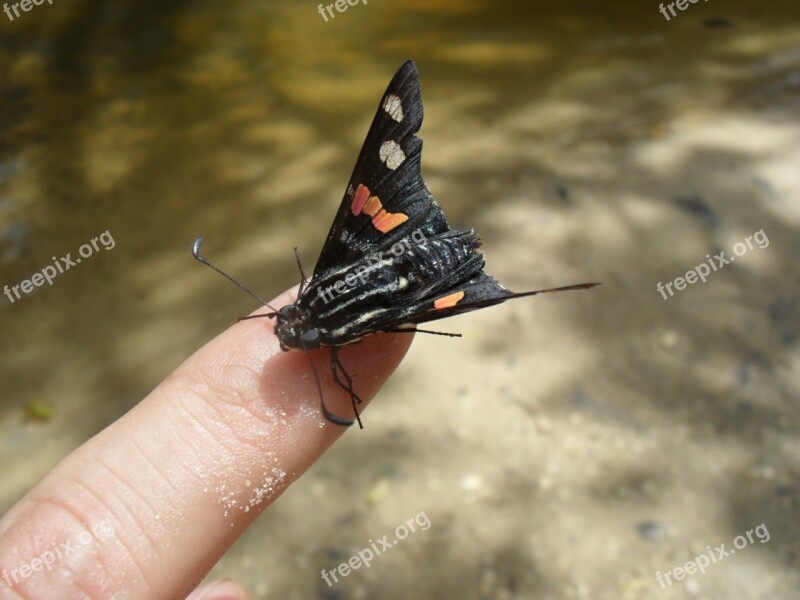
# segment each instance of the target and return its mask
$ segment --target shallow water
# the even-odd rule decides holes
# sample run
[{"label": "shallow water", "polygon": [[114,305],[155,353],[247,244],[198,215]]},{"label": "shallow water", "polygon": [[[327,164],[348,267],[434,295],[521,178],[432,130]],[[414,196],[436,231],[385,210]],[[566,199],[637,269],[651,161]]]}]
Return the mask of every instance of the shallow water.
[{"label": "shallow water", "polygon": [[[489,271],[514,290],[600,279],[605,286],[581,296],[523,301],[443,323],[441,329],[466,333],[463,340],[418,339],[404,364],[367,414],[368,430],[350,433],[273,507],[221,561],[211,576],[238,578],[255,597],[322,598],[798,598],[800,323],[800,170],[800,9],[795,2],[697,3],[667,23],[654,3],[584,3],[368,2],[325,22],[312,4],[181,2],[54,2],[9,21],[0,13],[0,285],[14,285],[108,231],[114,242],[13,303],[0,295],[0,507],[8,507],[71,450],[124,413],[205,341],[254,308],[254,302],[193,262],[188,249],[196,234],[206,235],[205,252],[267,297],[298,282],[292,246],[311,264],[319,251],[381,93],[396,68],[409,56],[418,61],[425,105],[423,174],[454,226],[474,226],[485,242]],[[433,526],[369,568],[328,589],[318,575],[424,509]],[[662,591],[654,574],[682,564],[709,544],[717,545],[763,522],[773,534],[770,542]],[[763,228],[770,242],[665,301],[655,289]],[[26,407],[36,401],[53,409],[52,418],[33,419]]]}]

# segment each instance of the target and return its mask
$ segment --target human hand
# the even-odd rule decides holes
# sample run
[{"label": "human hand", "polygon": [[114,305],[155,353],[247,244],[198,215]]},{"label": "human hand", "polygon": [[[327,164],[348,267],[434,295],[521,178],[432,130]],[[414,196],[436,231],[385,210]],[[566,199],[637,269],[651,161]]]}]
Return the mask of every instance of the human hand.
[{"label": "human hand", "polygon": [[[325,420],[320,411],[318,390],[307,359],[301,352],[281,352],[270,319],[250,319],[234,325],[192,355],[127,414],[75,450],[0,519],[0,599],[103,598],[117,597],[156,599],[185,598],[252,521],[317,460],[346,429]],[[344,349],[341,357],[366,404],[401,361],[414,336],[405,334],[379,334]],[[348,394],[332,382],[328,349],[310,353],[321,380],[327,407],[336,414],[349,417],[352,411]],[[215,582],[191,593],[191,600],[246,599],[245,590],[232,581]],[[297,290],[289,291],[270,303],[278,308],[293,300]]]}]

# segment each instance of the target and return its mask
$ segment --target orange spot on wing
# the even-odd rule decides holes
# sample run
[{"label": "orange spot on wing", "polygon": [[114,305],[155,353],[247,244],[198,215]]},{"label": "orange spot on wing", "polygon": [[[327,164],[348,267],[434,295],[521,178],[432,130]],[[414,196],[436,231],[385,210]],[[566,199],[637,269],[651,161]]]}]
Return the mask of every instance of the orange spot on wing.
[{"label": "orange spot on wing", "polygon": [[359,184],[354,196],[351,208],[353,215],[357,216],[362,213],[366,202],[369,197],[370,192],[368,188],[362,184]]},{"label": "orange spot on wing", "polygon": [[434,309],[437,310],[454,306],[463,299],[465,294],[462,290],[461,292],[457,292],[436,300],[434,302]]},{"label": "orange spot on wing", "polygon": [[371,196],[364,206],[363,212],[369,216],[374,217],[378,212],[382,210],[382,204],[380,200],[377,196]]},{"label": "orange spot on wing", "polygon": [[389,213],[382,209],[381,209],[377,215],[373,217],[372,222],[374,227],[383,233],[386,233],[408,220],[408,215],[401,213]]},{"label": "orange spot on wing", "polygon": [[354,215],[365,214],[371,217],[373,226],[381,232],[386,233],[408,220],[408,215],[401,213],[392,213],[388,212],[383,208],[381,200],[378,196],[369,196],[369,191],[362,183],[357,190],[353,202],[352,209]]}]

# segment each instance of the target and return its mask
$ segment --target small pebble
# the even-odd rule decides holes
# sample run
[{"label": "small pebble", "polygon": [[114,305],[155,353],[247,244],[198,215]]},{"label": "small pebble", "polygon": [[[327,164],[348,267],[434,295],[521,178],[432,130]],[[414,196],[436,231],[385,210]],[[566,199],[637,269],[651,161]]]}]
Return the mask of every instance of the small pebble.
[{"label": "small pebble", "polygon": [[676,332],[672,331],[668,331],[663,334],[661,338],[661,342],[662,346],[666,349],[673,349],[677,345],[678,341],[678,336]]},{"label": "small pebble", "polygon": [[40,401],[31,401],[25,405],[27,416],[32,419],[45,422],[51,420],[54,415],[54,408],[48,403]]},{"label": "small pebble", "polygon": [[641,523],[636,527],[641,537],[649,541],[661,541],[666,538],[666,531],[661,525],[653,521],[646,521]]},{"label": "small pebble", "polygon": [[460,480],[460,486],[463,491],[477,491],[483,488],[483,481],[479,474],[469,474],[464,476]]}]

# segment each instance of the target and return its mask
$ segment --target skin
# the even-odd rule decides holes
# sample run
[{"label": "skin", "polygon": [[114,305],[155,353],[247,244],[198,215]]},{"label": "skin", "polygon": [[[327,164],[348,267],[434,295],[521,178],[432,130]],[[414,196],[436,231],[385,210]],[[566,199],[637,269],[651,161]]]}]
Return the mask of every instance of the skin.
[{"label": "skin", "polygon": [[[235,324],[190,357],[128,413],[69,455],[0,519],[0,571],[20,568],[54,547],[86,535],[93,525],[108,519],[114,533],[82,545],[47,569],[40,568],[10,588],[0,578],[0,599],[25,598],[161,598],[222,599],[247,598],[237,583],[224,580],[194,591],[199,582],[252,521],[317,460],[347,429],[324,421],[320,412],[318,391],[305,354],[280,351],[271,319],[252,319]],[[398,365],[414,337],[409,334],[378,334],[343,349],[342,358],[366,404]],[[338,415],[352,417],[349,396],[332,382],[327,348],[310,353],[321,379],[327,406]],[[285,470],[285,480],[274,482],[274,490],[248,511],[241,510],[253,496],[253,487],[264,485],[265,464]],[[270,302],[278,308],[294,300],[295,289]]]}]

